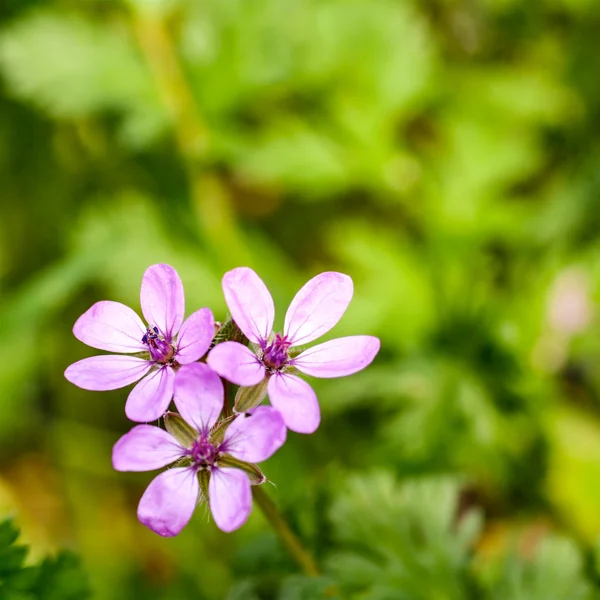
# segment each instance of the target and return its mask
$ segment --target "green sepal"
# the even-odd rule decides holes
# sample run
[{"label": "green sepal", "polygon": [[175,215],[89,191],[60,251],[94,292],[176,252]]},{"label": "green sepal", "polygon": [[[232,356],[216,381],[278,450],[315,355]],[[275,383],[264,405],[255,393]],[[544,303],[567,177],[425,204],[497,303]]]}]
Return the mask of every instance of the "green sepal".
[{"label": "green sepal", "polygon": [[191,447],[194,442],[198,437],[198,433],[177,413],[173,412],[167,412],[164,416],[165,429],[182,445],[187,448]]},{"label": "green sepal", "polygon": [[218,330],[213,339],[213,346],[226,341],[235,341],[247,346],[248,340],[233,320],[230,317]]},{"label": "green sepal", "polygon": [[266,377],[260,382],[254,386],[244,387],[240,387],[237,391],[235,398],[234,407],[235,412],[239,413],[243,413],[261,404],[267,394],[268,377]]},{"label": "green sepal", "polygon": [[233,468],[240,469],[248,475],[252,485],[259,485],[267,481],[266,477],[258,466],[254,464],[239,460],[228,454],[224,454],[219,457],[218,462],[218,467]]},{"label": "green sepal", "polygon": [[221,444],[224,438],[225,433],[228,427],[234,419],[235,417],[231,416],[226,418],[220,419],[214,426],[211,430],[209,434],[209,440],[215,447]]},{"label": "green sepal", "polygon": [[197,474],[198,479],[200,487],[200,491],[199,502],[208,501],[209,496],[208,492],[210,476],[210,471],[207,469],[200,469]]},{"label": "green sepal", "polygon": [[296,376],[301,375],[301,371],[298,370],[295,366],[291,365],[287,365],[283,371],[287,374],[294,375]]}]

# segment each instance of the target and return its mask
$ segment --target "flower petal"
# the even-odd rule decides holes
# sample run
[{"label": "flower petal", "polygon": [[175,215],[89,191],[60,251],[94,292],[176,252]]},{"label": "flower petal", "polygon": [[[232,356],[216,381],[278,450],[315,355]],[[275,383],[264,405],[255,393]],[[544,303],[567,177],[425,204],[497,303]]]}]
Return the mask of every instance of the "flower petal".
[{"label": "flower petal", "polygon": [[114,390],[124,387],[140,379],[152,366],[151,362],[137,357],[114,355],[101,355],[87,358],[72,364],[66,369],[64,374],[67,380],[81,388],[94,391]]},{"label": "flower petal", "polygon": [[207,358],[207,364],[218,374],[234,384],[242,386],[250,386],[255,385],[261,381],[265,376],[265,370],[254,353],[247,347],[237,342],[227,341],[218,344],[211,350]]},{"label": "flower petal", "polygon": [[150,327],[156,326],[170,344],[173,337],[179,330],[183,321],[185,309],[184,291],[182,283],[176,271],[167,264],[158,264],[150,267],[145,271],[142,282],[140,297],[142,312]]},{"label": "flower petal", "polygon": [[315,432],[320,422],[320,410],[315,392],[308,383],[293,375],[278,373],[271,377],[268,386],[268,392],[271,403],[281,414],[287,427],[295,432],[309,434]]},{"label": "flower petal", "polygon": [[260,406],[237,417],[227,429],[224,437],[225,451],[240,460],[253,463],[264,461],[274,454],[283,444],[286,439],[287,429],[280,412],[270,406]]},{"label": "flower petal", "polygon": [[274,314],[274,305],[272,297],[264,283],[254,271],[247,267],[240,267],[226,273],[223,278],[222,285],[226,301],[234,321],[250,341],[259,344],[267,339],[273,328]]},{"label": "flower petal", "polygon": [[309,375],[322,378],[334,378],[353,374],[365,368],[372,362],[380,348],[380,342],[378,338],[371,336],[350,336],[331,340],[308,349],[293,359],[292,363],[298,370]]},{"label": "flower petal", "polygon": [[217,420],[223,408],[224,402],[224,388],[219,376],[207,365],[203,363],[193,363],[180,368],[177,374],[175,382],[175,395],[174,400],[178,410],[185,421],[194,427],[200,432],[207,432]]},{"label": "flower petal", "polygon": [[143,351],[147,348],[141,341],[146,329],[138,315],[130,308],[118,302],[108,301],[101,301],[96,303],[80,316],[73,328],[73,332],[76,338],[91,347],[112,352],[127,353]]},{"label": "flower petal", "polygon": [[119,471],[146,471],[161,468],[175,461],[183,454],[184,450],[170,434],[156,426],[148,425],[137,425],[119,439],[113,448],[112,457],[113,468]]},{"label": "flower petal", "polygon": [[246,521],[250,513],[252,505],[251,486],[248,476],[241,470],[233,468],[216,468],[212,470],[209,485],[209,505],[216,524],[222,531],[230,532],[242,526]]},{"label": "flower petal", "polygon": [[291,342],[293,346],[307,343],[323,335],[337,324],[349,305],[353,294],[353,285],[352,280],[349,276],[335,272],[326,272],[318,275],[306,283],[295,296],[286,314],[284,329],[285,334]]},{"label": "flower petal", "polygon": [[137,384],[130,393],[126,402],[125,409],[126,416],[131,420],[137,422],[149,422],[160,418],[166,411],[173,396],[175,376],[173,369],[169,366],[162,366],[148,375]]},{"label": "flower petal", "polygon": [[138,508],[138,520],[160,536],[169,537],[177,535],[185,526],[190,521],[198,500],[199,486],[195,468],[173,468],[162,473],[153,479],[147,488],[140,501]]},{"label": "flower petal", "polygon": [[213,313],[207,308],[202,308],[191,315],[186,319],[181,327],[178,338],[177,345],[176,359],[181,364],[186,364],[197,361],[207,352],[213,339],[215,331]]}]

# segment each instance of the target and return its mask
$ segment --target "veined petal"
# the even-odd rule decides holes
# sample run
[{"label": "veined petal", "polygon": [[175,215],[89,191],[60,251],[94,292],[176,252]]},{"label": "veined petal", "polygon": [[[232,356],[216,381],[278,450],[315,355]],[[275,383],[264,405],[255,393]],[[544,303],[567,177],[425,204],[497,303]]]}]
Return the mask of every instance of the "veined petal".
[{"label": "veined petal", "polygon": [[138,508],[138,520],[159,535],[166,537],[176,536],[187,524],[191,518],[198,500],[199,486],[195,468],[173,468],[162,473],[152,480],[141,499]]},{"label": "veined petal", "polygon": [[80,316],[73,328],[73,332],[76,338],[91,347],[111,352],[126,353],[140,352],[146,349],[142,341],[146,328],[138,315],[129,307],[118,302],[108,301],[101,301],[96,303]]},{"label": "veined petal", "polygon": [[304,285],[295,296],[286,314],[284,329],[284,333],[291,342],[293,346],[305,344],[323,335],[337,324],[349,305],[353,294],[353,285],[352,280],[349,276],[335,272],[325,272],[313,278]]},{"label": "veined petal", "polygon": [[170,434],[156,426],[148,425],[137,425],[119,439],[113,448],[112,457],[113,468],[119,471],[146,471],[161,468],[175,461],[183,454],[184,450]]},{"label": "veined petal", "polygon": [[233,468],[214,468],[211,473],[209,484],[209,505],[216,524],[222,531],[229,532],[239,528],[246,522],[251,510],[252,503],[250,479],[243,471]]},{"label": "veined petal", "polygon": [[257,344],[266,341],[273,328],[274,314],[274,305],[272,297],[264,283],[254,271],[247,267],[240,267],[226,273],[223,278],[222,284],[225,298],[233,319],[237,325],[249,340]]},{"label": "veined petal", "polygon": [[185,308],[184,292],[182,283],[176,271],[167,264],[158,264],[150,267],[145,271],[142,281],[140,297],[142,312],[150,327],[156,326],[170,344],[173,337],[179,330],[183,321]]},{"label": "veined petal", "polygon": [[173,396],[175,376],[173,369],[169,366],[162,366],[148,375],[137,384],[130,393],[126,402],[125,409],[126,416],[131,420],[137,422],[149,422],[160,418],[166,411]]},{"label": "veined petal", "polygon": [[353,374],[367,367],[374,359],[380,348],[380,342],[377,337],[362,335],[339,338],[309,348],[290,362],[300,371],[309,375],[322,378],[334,378]]},{"label": "veined petal", "polygon": [[124,387],[140,379],[152,366],[151,362],[137,357],[114,355],[103,355],[86,358],[72,364],[66,369],[64,374],[67,380],[79,387],[87,390],[98,391],[112,390]]},{"label": "veined petal", "polygon": [[224,388],[219,376],[207,365],[203,363],[193,363],[181,367],[176,375],[174,401],[183,419],[200,432],[207,432],[217,420],[223,408],[224,402]]},{"label": "veined petal", "polygon": [[281,414],[287,427],[293,431],[306,434],[313,433],[318,428],[320,421],[320,410],[315,392],[308,383],[293,375],[282,373],[278,373],[271,377],[268,386],[268,392],[271,403]]},{"label": "veined petal", "polygon": [[267,406],[260,406],[237,417],[226,430],[223,442],[226,452],[243,461],[254,463],[264,461],[274,454],[283,444],[286,439],[287,429],[280,413],[274,408]]},{"label": "veined petal", "polygon": [[197,361],[207,352],[214,336],[214,319],[211,311],[207,308],[202,308],[191,315],[186,319],[180,329],[177,344],[176,360],[181,364],[185,364]]},{"label": "veined petal", "polygon": [[207,358],[207,363],[211,369],[229,381],[237,385],[244,386],[251,386],[260,382],[265,376],[265,370],[254,353],[247,347],[237,342],[228,341],[217,344],[210,352]]}]

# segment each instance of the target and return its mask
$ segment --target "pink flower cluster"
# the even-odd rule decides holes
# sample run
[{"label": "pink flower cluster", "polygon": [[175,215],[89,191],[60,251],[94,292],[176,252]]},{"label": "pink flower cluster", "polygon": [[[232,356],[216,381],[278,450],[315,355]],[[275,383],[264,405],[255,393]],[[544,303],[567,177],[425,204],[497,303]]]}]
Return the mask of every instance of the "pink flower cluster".
[{"label": "pink flower cluster", "polygon": [[[73,332],[86,345],[115,354],[92,356],[68,366],[64,376],[75,385],[88,390],[114,390],[136,382],[124,407],[128,419],[143,424],[163,418],[166,429],[153,425],[136,425],[113,446],[113,467],[120,471],[146,471],[173,465],[151,481],[138,506],[138,520],[163,537],[177,535],[189,521],[198,502],[207,501],[217,526],[224,531],[233,531],[245,523],[251,511],[251,486],[267,480],[255,464],[267,459],[285,443],[287,429],[301,433],[314,433],[320,422],[320,410],[313,388],[296,374],[327,378],[351,375],[370,364],[379,350],[379,340],[371,336],[353,336],[335,339],[298,352],[298,348],[327,333],[341,318],[352,298],[353,284],[349,276],[333,272],[322,273],[309,281],[295,296],[286,314],[283,333],[273,334],[274,302],[264,283],[253,270],[243,266],[226,273],[223,279],[223,292],[234,323],[249,343],[222,339],[210,309],[203,307],[184,320],[185,306],[183,285],[176,271],[166,264],[150,266],[143,276],[140,301],[146,325],[131,308],[113,301],[98,301],[76,321]],[[237,402],[233,416],[224,410],[225,396],[222,378],[240,387],[237,398],[251,397],[251,402]],[[166,413],[172,400],[180,414]],[[272,406],[259,406],[267,393]]]}]

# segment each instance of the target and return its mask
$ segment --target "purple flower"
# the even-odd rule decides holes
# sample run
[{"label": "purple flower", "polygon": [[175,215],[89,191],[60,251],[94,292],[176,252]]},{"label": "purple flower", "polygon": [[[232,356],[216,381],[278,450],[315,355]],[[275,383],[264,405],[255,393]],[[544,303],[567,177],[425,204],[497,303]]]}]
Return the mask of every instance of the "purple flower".
[{"label": "purple flower", "polygon": [[[78,319],[73,328],[74,337],[91,347],[121,354],[95,356],[78,361],[66,368],[65,377],[72,383],[86,390],[111,390],[124,387],[143,378],[130,392],[125,408],[126,416],[133,421],[146,422],[157,419],[166,411],[173,395],[175,372],[178,365],[197,361],[207,352],[214,335],[214,320],[211,311],[206,308],[196,311],[184,322],[184,293],[182,283],[176,271],[168,265],[158,264],[148,268],[144,274],[141,287],[141,305],[148,327],[132,309],[118,302],[102,301],[96,303]],[[142,357],[126,355],[142,353]]]},{"label": "purple flower", "polygon": [[294,298],[286,314],[283,334],[272,335],[274,316],[274,302],[266,286],[254,271],[244,266],[226,273],[223,279],[224,294],[233,319],[254,347],[255,353],[244,345],[231,341],[221,343],[214,347],[208,355],[207,362],[219,375],[240,386],[253,386],[268,378],[268,393],[272,405],[281,412],[287,427],[299,433],[313,433],[320,423],[320,412],[316,396],[310,385],[291,372],[297,370],[308,375],[325,378],[339,377],[356,373],[370,364],[379,350],[380,342],[376,337],[362,335],[335,339],[310,348],[295,356],[289,352],[294,347],[308,343],[325,334],[339,321],[349,304],[353,293],[353,285],[350,276],[334,272],[321,273],[306,283]]},{"label": "purple flower", "polygon": [[274,408],[263,406],[234,419],[222,435],[221,427],[214,428],[224,405],[224,389],[219,376],[204,363],[195,363],[181,368],[176,377],[174,401],[184,420],[192,427],[195,435],[188,444],[182,444],[167,431],[153,425],[137,425],[116,443],[113,450],[113,467],[120,471],[146,471],[160,468],[175,462],[175,466],[153,479],[140,500],[138,511],[139,521],[161,536],[176,536],[189,521],[202,494],[199,477],[208,476],[208,501],[214,520],[219,528],[227,532],[233,531],[245,523],[251,511],[251,482],[246,472],[240,468],[232,468],[230,457],[246,463],[260,462],[268,458],[284,444],[287,430],[281,416]]}]

